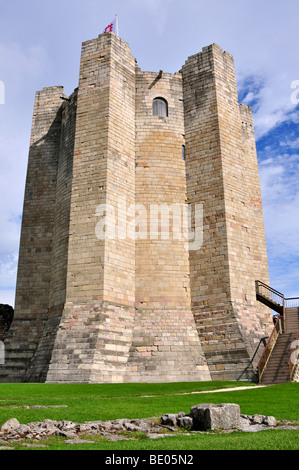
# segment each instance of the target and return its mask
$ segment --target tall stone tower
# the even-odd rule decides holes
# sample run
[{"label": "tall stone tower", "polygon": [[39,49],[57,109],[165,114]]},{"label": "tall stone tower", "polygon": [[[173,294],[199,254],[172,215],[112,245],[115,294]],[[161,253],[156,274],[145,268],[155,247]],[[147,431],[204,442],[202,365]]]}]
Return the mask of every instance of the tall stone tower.
[{"label": "tall stone tower", "polygon": [[256,301],[255,279],[268,280],[267,259],[253,126],[250,109],[238,101],[232,56],[214,44],[188,59],[180,72],[174,74],[141,72],[127,44],[111,32],[83,44],[78,87],[70,97],[64,96],[62,87],[45,88],[36,93],[24,204],[14,320],[5,342],[6,365],[0,367],[0,381],[51,382],[163,382],[237,379],[247,365],[259,340],[272,326],[271,311]]}]

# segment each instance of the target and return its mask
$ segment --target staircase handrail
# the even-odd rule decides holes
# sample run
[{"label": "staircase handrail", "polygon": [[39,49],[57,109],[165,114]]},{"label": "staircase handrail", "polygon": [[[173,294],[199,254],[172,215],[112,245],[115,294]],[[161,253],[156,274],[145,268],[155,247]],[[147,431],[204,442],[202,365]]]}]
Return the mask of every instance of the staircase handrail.
[{"label": "staircase handrail", "polygon": [[259,361],[257,365],[258,376],[259,378],[259,382],[261,382],[261,378],[264,372],[269,359],[271,355],[273,349],[276,343],[278,337],[281,332],[281,317],[278,317],[274,327],[272,331],[268,341],[266,345]]},{"label": "staircase handrail", "polygon": [[299,306],[299,297],[293,297],[289,298],[285,298],[286,307],[290,307],[287,305],[289,301],[294,301],[295,304],[296,302],[296,300],[297,302],[298,300],[297,305],[293,305],[293,307],[298,308]]},{"label": "staircase handrail", "polygon": [[[278,316],[277,320],[269,338],[268,342],[265,348],[257,366],[258,377],[260,382],[273,349],[279,336],[285,329],[285,325],[286,317],[285,319],[286,308],[297,308],[299,314],[299,297],[291,297],[287,298],[280,292],[272,288],[258,279],[256,282],[256,291],[257,299],[264,303],[271,308],[283,315]],[[295,355],[297,360],[293,361],[293,355],[299,348],[299,331],[298,333],[295,344],[292,350],[288,364],[290,372],[290,382],[299,369],[299,353]],[[273,294],[278,302],[274,300],[271,294]]]},{"label": "staircase handrail", "polygon": [[248,364],[244,370],[237,379],[238,382],[239,380],[240,382],[241,378],[250,367],[252,365],[256,355],[257,355],[259,349],[262,342],[264,343],[264,349],[267,343],[266,340],[270,339],[269,338],[269,336],[264,336],[266,337],[262,337],[259,342],[253,355]]},{"label": "staircase handrail", "polygon": [[[292,379],[296,366],[298,366],[298,363],[292,361],[292,356],[294,352],[298,349],[299,349],[299,331],[296,338],[296,343],[295,348],[293,348],[291,353],[290,358],[288,362],[290,373],[290,382],[292,382]],[[299,357],[299,354],[298,355]],[[298,359],[299,361],[299,358]]]},{"label": "staircase handrail", "polygon": [[[274,303],[276,302],[272,299],[271,294],[274,294],[276,298],[280,298],[281,300],[282,314],[282,324],[284,329],[285,319],[285,315],[286,301],[284,294],[274,289],[268,285],[259,280],[258,280],[254,283],[256,283],[256,294],[262,296],[264,294],[260,291],[259,287],[261,286],[271,293],[269,299]],[[275,309],[274,305],[272,309]]]},{"label": "staircase handrail", "polygon": [[261,285],[271,292],[284,299],[284,294],[278,291],[266,284],[259,280],[256,281],[257,286]]}]

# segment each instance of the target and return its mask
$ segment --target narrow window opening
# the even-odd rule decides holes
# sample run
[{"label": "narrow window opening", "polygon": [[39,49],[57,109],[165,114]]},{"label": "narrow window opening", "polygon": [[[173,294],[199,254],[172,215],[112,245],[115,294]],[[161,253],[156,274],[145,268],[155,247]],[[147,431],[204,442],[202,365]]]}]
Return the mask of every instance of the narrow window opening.
[{"label": "narrow window opening", "polygon": [[182,157],[185,162],[185,145],[182,145]]},{"label": "narrow window opening", "polygon": [[166,117],[168,117],[168,104],[166,100],[162,98],[156,98],[153,100],[152,111],[153,116]]}]

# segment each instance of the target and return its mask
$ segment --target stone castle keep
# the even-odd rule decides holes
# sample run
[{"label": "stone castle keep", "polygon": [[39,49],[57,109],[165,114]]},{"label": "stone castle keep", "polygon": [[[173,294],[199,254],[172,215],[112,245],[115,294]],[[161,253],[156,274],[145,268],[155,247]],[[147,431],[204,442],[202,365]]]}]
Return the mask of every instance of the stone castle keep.
[{"label": "stone castle keep", "polygon": [[[50,87],[37,92],[35,100],[23,215],[14,320],[5,341],[5,365],[0,367],[0,382],[161,382],[219,380],[236,380],[247,366],[261,338],[269,334],[273,327],[271,310],[256,300],[255,281],[269,282],[259,177],[251,110],[238,102],[233,57],[215,44],[188,58],[179,73],[142,72],[132,55],[128,44],[111,32],[83,43],[78,87],[69,98],[64,95],[62,87]],[[149,209],[153,205],[168,207],[202,207],[202,239],[199,249],[186,249],[186,238],[173,236],[175,221],[170,226],[170,237],[163,237],[165,227],[159,225],[155,236],[148,237],[150,220],[145,219],[136,229],[136,238],[128,236],[126,229],[129,218],[126,209],[132,206]],[[98,237],[97,230],[106,219],[99,209],[103,203],[114,209],[118,223],[115,236]],[[194,210],[191,227],[196,230]]]}]

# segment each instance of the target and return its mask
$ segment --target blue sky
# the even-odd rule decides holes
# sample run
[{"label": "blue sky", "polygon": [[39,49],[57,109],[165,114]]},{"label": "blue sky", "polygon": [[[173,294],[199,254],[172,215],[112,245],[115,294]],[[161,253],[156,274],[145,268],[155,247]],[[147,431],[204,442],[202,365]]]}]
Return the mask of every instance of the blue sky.
[{"label": "blue sky", "polygon": [[[260,173],[271,285],[290,297],[299,295],[299,186],[298,182],[299,164],[299,57],[298,53],[299,35],[298,20],[299,0],[250,0],[184,0],[112,0],[108,2],[100,0],[53,0],[49,2],[38,0],[0,0],[0,104],[0,145],[0,303],[14,304],[15,285],[22,210],[34,97],[36,91],[48,86],[64,85],[66,95],[71,93],[78,84],[81,45],[83,41],[97,37],[117,13],[119,17],[119,35],[130,44],[132,53],[143,71],[178,72],[188,56],[201,51],[202,47],[216,43],[234,56],[240,102],[250,105],[253,109]],[[1,89],[5,97],[1,101]]]}]

